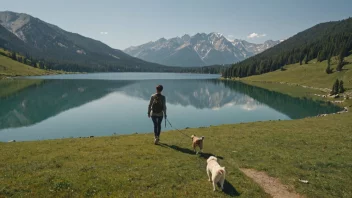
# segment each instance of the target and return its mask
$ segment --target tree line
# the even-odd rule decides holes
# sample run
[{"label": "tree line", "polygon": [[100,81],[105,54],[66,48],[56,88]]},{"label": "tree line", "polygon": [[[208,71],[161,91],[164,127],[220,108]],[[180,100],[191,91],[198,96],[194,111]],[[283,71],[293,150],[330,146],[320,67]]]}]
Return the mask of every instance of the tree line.
[{"label": "tree line", "polygon": [[[234,64],[223,73],[223,77],[245,77],[253,75],[257,75],[277,70],[282,68],[286,65],[298,63],[301,65],[306,64],[311,60],[315,59],[319,62],[329,59],[334,56],[338,56],[339,62],[338,60],[337,71],[341,71],[344,64],[343,58],[347,56],[352,48],[352,18],[351,18],[338,22],[332,22],[321,24],[300,33],[272,48],[267,50],[262,53],[238,63]],[[329,74],[332,71],[330,67],[325,71]]]},{"label": "tree line", "polygon": [[0,52],[1,55],[6,56],[14,60],[32,67],[48,70],[59,70],[71,72],[160,72],[183,73],[189,73],[212,74],[219,74],[224,72],[229,66],[218,65],[198,67],[181,67],[163,66],[151,68],[149,67],[137,66],[133,67],[129,66],[116,66],[116,64],[106,62],[105,64],[96,64],[90,63],[89,66],[73,61],[65,60],[55,60],[37,59],[27,54],[23,55],[17,52],[6,50],[9,53]]}]

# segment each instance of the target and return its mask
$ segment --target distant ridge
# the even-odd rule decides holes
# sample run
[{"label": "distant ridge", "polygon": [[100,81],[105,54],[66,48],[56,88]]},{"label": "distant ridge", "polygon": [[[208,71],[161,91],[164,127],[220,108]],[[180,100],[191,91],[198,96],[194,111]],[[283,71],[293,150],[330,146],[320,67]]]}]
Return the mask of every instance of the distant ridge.
[{"label": "distant ridge", "polygon": [[147,71],[159,70],[166,67],[159,64],[151,63],[130,56],[120,50],[114,49],[99,41],[79,35],[79,34],[68,32],[54,25],[45,22],[39,19],[23,13],[17,13],[9,11],[0,12],[0,47],[4,48],[34,57],[38,59],[44,59],[51,63],[49,66],[52,69],[62,69],[68,71],[140,71],[149,70]]},{"label": "distant ridge", "polygon": [[352,17],[344,20],[332,22],[321,23],[299,33],[277,45],[259,54],[234,65],[223,74],[224,77],[243,77],[271,72],[281,68],[285,65],[297,63],[303,64],[313,59],[317,59],[317,61],[322,61],[328,59],[328,57],[340,55],[341,56],[347,56],[352,48]]},{"label": "distant ridge", "polygon": [[132,56],[151,62],[172,66],[200,66],[220,64],[232,64],[243,60],[249,57],[262,52],[267,49],[281,42],[269,40],[261,44],[250,43],[246,41],[237,39],[233,40],[229,40],[221,34],[212,32],[208,34],[202,33],[198,33],[192,36],[186,34],[181,37],[176,37],[168,39],[162,38],[156,41],[137,46],[130,47],[124,50],[124,52]]}]

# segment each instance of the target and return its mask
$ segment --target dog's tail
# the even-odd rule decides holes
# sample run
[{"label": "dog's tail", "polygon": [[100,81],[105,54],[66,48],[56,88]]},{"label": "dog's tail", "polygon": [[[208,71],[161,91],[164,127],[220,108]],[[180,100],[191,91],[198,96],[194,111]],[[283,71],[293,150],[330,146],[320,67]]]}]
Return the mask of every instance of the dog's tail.
[{"label": "dog's tail", "polygon": [[219,174],[222,175],[225,173],[225,167],[221,167],[218,171]]}]

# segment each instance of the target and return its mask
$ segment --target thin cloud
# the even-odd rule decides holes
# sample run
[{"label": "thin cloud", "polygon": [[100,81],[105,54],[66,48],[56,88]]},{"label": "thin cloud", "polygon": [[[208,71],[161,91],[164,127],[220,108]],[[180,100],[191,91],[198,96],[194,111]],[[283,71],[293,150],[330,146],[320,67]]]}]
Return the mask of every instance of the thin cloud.
[{"label": "thin cloud", "polygon": [[252,39],[253,38],[257,38],[264,37],[267,35],[265,34],[252,33],[248,35],[247,38]]},{"label": "thin cloud", "polygon": [[109,33],[107,32],[100,32],[101,35],[107,35]]},{"label": "thin cloud", "polygon": [[234,35],[229,35],[226,37],[230,38],[234,38]]}]

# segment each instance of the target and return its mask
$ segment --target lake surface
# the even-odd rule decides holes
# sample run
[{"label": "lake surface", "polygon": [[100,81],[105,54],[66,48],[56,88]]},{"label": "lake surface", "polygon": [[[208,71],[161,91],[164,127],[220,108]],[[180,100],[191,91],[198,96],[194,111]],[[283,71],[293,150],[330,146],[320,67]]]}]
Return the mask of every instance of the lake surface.
[{"label": "lake surface", "polygon": [[[150,97],[154,92],[156,84],[161,84],[165,87],[163,93],[166,97],[168,117],[173,126],[182,129],[186,127],[196,127],[225,124],[266,120],[282,120],[297,119],[324,113],[337,112],[339,108],[327,103],[295,98],[282,94],[251,86],[238,82],[217,80],[218,75],[173,74],[148,73],[104,73],[100,74],[88,74],[66,75],[33,77],[8,81],[4,84],[0,84],[0,128],[0,141],[14,140],[18,141],[90,136],[105,136],[115,134],[144,133],[153,131],[152,121],[147,117],[147,108]],[[28,86],[14,93],[11,89]],[[163,130],[171,130],[170,125],[166,128],[163,122]]]}]

